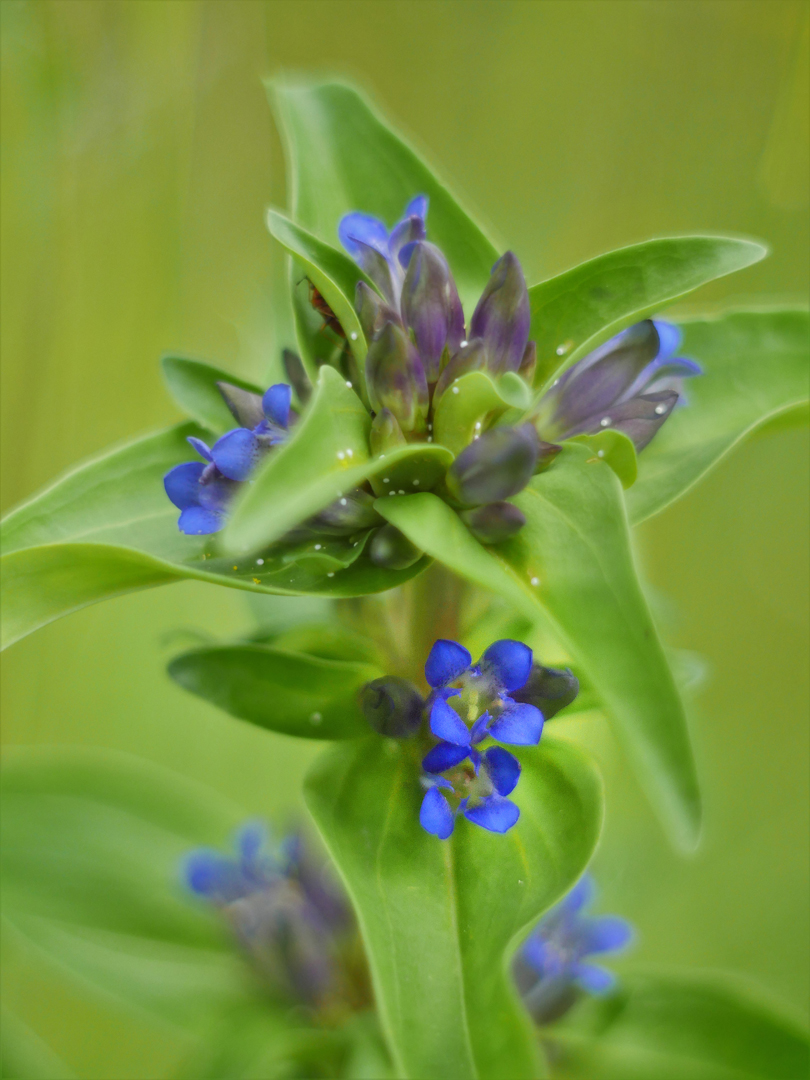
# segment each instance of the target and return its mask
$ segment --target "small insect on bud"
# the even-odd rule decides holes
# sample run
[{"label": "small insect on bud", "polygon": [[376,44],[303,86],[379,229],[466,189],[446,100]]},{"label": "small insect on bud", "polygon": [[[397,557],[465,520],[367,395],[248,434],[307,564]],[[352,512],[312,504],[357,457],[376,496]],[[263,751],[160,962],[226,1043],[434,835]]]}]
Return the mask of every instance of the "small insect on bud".
[{"label": "small insect on bud", "polygon": [[370,541],[368,550],[370,559],[375,565],[389,569],[400,570],[407,569],[419,560],[424,553],[391,524],[387,524],[377,531]]},{"label": "small insect on bud", "polygon": [[460,516],[476,538],[485,544],[494,544],[501,543],[517,533],[526,524],[526,518],[519,508],[510,503],[502,501],[492,503],[463,512]]},{"label": "small insect on bud", "polygon": [[579,693],[579,681],[570,669],[557,669],[545,667],[535,663],[532,667],[528,680],[522,688],[512,693],[513,700],[533,705],[543,713],[544,718],[548,720],[573,702]]},{"label": "small insect on bud", "polygon": [[393,676],[386,676],[365,684],[360,693],[360,702],[362,710],[371,727],[380,734],[388,737],[401,739],[408,738],[417,732],[422,722],[424,702],[417,688],[408,680]]}]

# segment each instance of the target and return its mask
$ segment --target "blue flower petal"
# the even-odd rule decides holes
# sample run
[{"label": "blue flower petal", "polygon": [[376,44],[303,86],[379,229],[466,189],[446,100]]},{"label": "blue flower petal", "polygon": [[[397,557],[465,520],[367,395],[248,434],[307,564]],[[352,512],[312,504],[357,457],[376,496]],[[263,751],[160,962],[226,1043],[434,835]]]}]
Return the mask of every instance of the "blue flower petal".
[{"label": "blue flower petal", "polygon": [[433,645],[425,665],[425,675],[430,687],[441,687],[459,677],[471,664],[471,654],[458,643],[448,639],[439,639]]},{"label": "blue flower petal", "polygon": [[216,473],[208,479],[204,478],[199,489],[198,503],[201,508],[221,514],[225,513],[239,486],[239,482],[228,479],[220,474]]},{"label": "blue flower petal", "polygon": [[236,428],[222,436],[213,446],[212,455],[216,466],[222,474],[232,480],[243,481],[248,479],[259,460],[260,444],[253,432],[246,428]]},{"label": "blue flower petal", "polygon": [[526,941],[521,950],[521,956],[538,974],[542,975],[546,969],[548,953],[549,951],[539,932],[535,931]]},{"label": "blue flower petal", "polygon": [[205,509],[199,506],[192,506],[183,510],[178,521],[180,531],[187,535],[207,535],[220,531],[226,524],[226,515],[219,511]]},{"label": "blue flower petal", "polygon": [[631,925],[625,920],[616,916],[601,916],[591,919],[585,920],[580,933],[584,953],[595,953],[612,951],[621,949],[628,945],[632,939],[633,933]]},{"label": "blue flower petal", "polygon": [[239,829],[236,839],[236,846],[241,860],[246,863],[251,863],[257,858],[266,840],[267,834],[263,823],[252,821],[246,823]]},{"label": "blue flower petal", "polygon": [[502,796],[507,796],[514,790],[520,776],[521,766],[519,762],[512,754],[500,747],[492,747],[485,752],[485,769],[497,792]]},{"label": "blue flower petal", "polygon": [[219,898],[233,890],[234,868],[232,863],[214,850],[202,848],[190,853],[184,863],[184,877],[189,888],[199,895],[214,899]]},{"label": "blue flower petal", "polygon": [[[388,242],[389,255],[392,260],[398,260],[406,269],[413,250],[411,245],[425,239],[426,233],[424,223],[420,217],[412,216],[405,219],[396,225],[392,232]],[[411,248],[407,258],[403,261],[401,253],[406,248]]]},{"label": "blue flower petal", "polygon": [[443,697],[437,697],[432,704],[430,715],[430,729],[436,737],[458,746],[470,747],[470,731],[456,711],[447,703]]},{"label": "blue flower petal", "polygon": [[657,359],[660,361],[664,360],[673,355],[681,344],[682,334],[679,328],[672,324],[662,320],[653,320],[654,325],[658,334],[660,343]]},{"label": "blue flower petal", "polygon": [[213,461],[210,449],[206,443],[200,439],[193,436],[188,436],[187,441],[198,453],[205,461],[209,462]]},{"label": "blue flower petal", "polygon": [[520,815],[518,807],[510,800],[493,794],[474,806],[465,805],[463,811],[464,816],[474,823],[490,831],[498,833],[505,833],[515,825]]},{"label": "blue flower petal", "polygon": [[417,216],[426,221],[428,211],[429,199],[427,195],[422,194],[414,197],[407,205],[404,213],[404,217]]},{"label": "blue flower petal", "polygon": [[504,690],[508,692],[521,689],[527,681],[531,670],[533,654],[531,649],[522,642],[509,639],[505,639],[494,642],[481,657],[481,664],[490,667]]},{"label": "blue flower petal", "polygon": [[501,742],[514,745],[536,745],[540,740],[544,721],[542,713],[533,705],[508,700],[503,712],[490,725],[490,736]]},{"label": "blue flower petal", "polygon": [[467,746],[446,742],[441,742],[430,750],[422,762],[422,768],[429,773],[441,773],[457,765],[469,755]]},{"label": "blue flower petal", "polygon": [[452,834],[454,826],[454,815],[446,799],[436,787],[432,787],[426,792],[421,806],[419,819],[422,827],[428,832],[442,839],[446,839]]},{"label": "blue flower petal", "polygon": [[361,251],[360,244],[364,244],[372,247],[384,254],[387,254],[388,231],[384,223],[370,215],[358,212],[352,212],[344,215],[339,224],[338,231],[339,238],[345,249],[357,260]]},{"label": "blue flower petal", "polygon": [[198,505],[199,501],[200,486],[199,480],[206,467],[201,462],[190,462],[178,465],[171,469],[164,477],[164,486],[167,496],[176,507],[181,510]]},{"label": "blue flower petal", "polygon": [[287,383],[273,384],[264,394],[262,400],[262,409],[267,419],[280,427],[286,429],[288,425],[291,401],[291,388]]},{"label": "blue flower petal", "polygon": [[571,914],[575,913],[588,904],[593,897],[595,889],[593,879],[589,874],[585,874],[556,907],[562,909]]},{"label": "blue flower petal", "polygon": [[616,976],[611,972],[598,966],[589,964],[576,964],[572,973],[582,988],[594,995],[601,995],[610,991],[616,983]]},{"label": "blue flower petal", "polygon": [[484,712],[475,722],[472,727],[470,733],[470,738],[471,744],[475,745],[489,736],[488,726],[491,720],[491,716],[488,712]]}]

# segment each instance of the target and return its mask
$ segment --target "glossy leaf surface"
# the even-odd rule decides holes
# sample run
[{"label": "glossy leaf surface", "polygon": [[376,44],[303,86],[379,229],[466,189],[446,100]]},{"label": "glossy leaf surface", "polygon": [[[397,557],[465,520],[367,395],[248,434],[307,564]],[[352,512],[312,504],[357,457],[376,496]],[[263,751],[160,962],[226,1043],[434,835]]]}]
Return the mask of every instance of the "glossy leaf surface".
[{"label": "glossy leaf surface", "polygon": [[740,440],[761,425],[782,419],[806,425],[807,415],[801,411],[810,396],[810,316],[803,310],[733,312],[717,318],[694,319],[679,323],[685,337],[680,353],[701,362],[705,374],[690,380],[686,389],[688,406],[676,409],[647,448],[639,455],[639,480],[627,497],[631,521],[638,522],[658,512],[685,493]]},{"label": "glossy leaf surface", "polygon": [[794,1080],[807,1075],[810,1068],[809,1035],[754,988],[728,975],[672,973],[624,976],[617,992],[606,998],[585,1000],[570,1014],[570,1018],[547,1031],[558,1048],[558,1065],[552,1074],[560,1080],[692,1080]]},{"label": "glossy leaf surface", "polygon": [[324,659],[260,644],[241,644],[196,649],[174,658],[168,668],[170,676],[182,686],[233,715],[267,729],[304,738],[337,739],[362,737],[370,732],[359,706],[358,695],[363,685],[384,673],[368,664]]},{"label": "glossy leaf surface", "polygon": [[657,313],[670,302],[689,293],[710,281],[746,267],[762,259],[768,250],[757,242],[729,237],[687,236],[652,240],[604,254],[529,289],[532,315],[531,336],[537,343],[538,364],[535,382],[540,387],[561,367],[567,367],[601,342],[624,327],[649,315]]},{"label": "glossy leaf surface", "polygon": [[279,81],[271,86],[271,99],[277,110],[289,166],[291,211],[296,220],[329,244],[336,244],[339,219],[347,212],[357,210],[380,217],[389,228],[402,216],[406,204],[417,194],[427,194],[431,202],[428,214],[428,238],[445,252],[469,317],[499,253],[417,154],[382,120],[357,90],[342,83],[287,83]]},{"label": "glossy leaf surface", "polygon": [[534,1035],[509,979],[504,955],[518,934],[577,880],[591,856],[601,824],[601,783],[589,762],[572,745],[544,738],[541,747],[519,752],[524,772],[514,797],[522,812],[518,824],[506,835],[495,835],[460,819],[451,840],[443,842],[421,830],[418,819],[423,790],[419,783],[419,765],[413,746],[376,738],[329,748],[317,761],[306,782],[306,802],[352,896],[368,950],[382,1024],[388,1035],[400,1075],[411,1078],[438,1076],[451,1080],[474,1077],[519,1080],[541,1075]]},{"label": "glossy leaf surface", "polygon": [[476,424],[483,425],[486,419],[500,415],[509,407],[492,378],[483,371],[473,371],[457,379],[442,395],[435,409],[434,420],[434,434],[436,441],[457,455],[472,441],[475,434],[481,431],[481,427],[476,428]]}]

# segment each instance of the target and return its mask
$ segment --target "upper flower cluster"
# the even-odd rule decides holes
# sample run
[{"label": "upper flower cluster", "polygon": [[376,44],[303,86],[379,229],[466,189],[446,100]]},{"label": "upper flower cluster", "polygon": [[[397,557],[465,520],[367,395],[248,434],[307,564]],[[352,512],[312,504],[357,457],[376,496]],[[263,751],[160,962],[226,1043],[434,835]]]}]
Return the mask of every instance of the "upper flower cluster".
[{"label": "upper flower cluster", "polygon": [[591,955],[619,950],[628,945],[633,937],[632,927],[623,919],[613,916],[589,916],[584,911],[594,895],[594,885],[589,875],[585,875],[563,900],[544,916],[518,953],[515,963],[515,976],[525,1004],[538,1023],[550,1022],[565,1013],[576,1000],[580,991],[596,994],[606,993],[615,985],[615,976],[609,971],[586,960]]},{"label": "upper flower cluster", "polygon": [[187,856],[184,863],[184,878],[190,890],[216,905],[227,918],[241,947],[270,989],[307,1005],[321,1005],[335,990],[342,976],[339,959],[340,937],[352,924],[350,908],[309,859],[299,836],[292,836],[271,852],[263,825],[250,821],[238,831],[235,842],[235,856],[226,856],[213,849],[198,849]]}]

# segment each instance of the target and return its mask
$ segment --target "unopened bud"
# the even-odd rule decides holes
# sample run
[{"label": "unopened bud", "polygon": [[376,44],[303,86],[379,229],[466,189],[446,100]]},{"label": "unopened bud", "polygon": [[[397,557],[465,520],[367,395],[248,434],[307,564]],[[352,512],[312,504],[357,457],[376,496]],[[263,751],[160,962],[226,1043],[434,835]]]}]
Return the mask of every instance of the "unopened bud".
[{"label": "unopened bud", "polygon": [[389,321],[370,344],[365,363],[366,377],[372,409],[376,413],[387,407],[394,414],[404,432],[422,430],[427,416],[429,402],[427,381],[421,359],[402,327]]},{"label": "unopened bud", "polygon": [[537,459],[534,470],[535,474],[545,471],[553,462],[561,451],[562,446],[539,439]]},{"label": "unopened bud", "polygon": [[424,702],[417,688],[408,680],[393,676],[386,676],[365,684],[360,693],[360,702],[362,710],[371,727],[380,734],[388,737],[402,739],[410,737],[417,732],[422,722]]},{"label": "unopened bud", "polygon": [[496,263],[471,320],[470,327],[471,336],[483,338],[487,349],[489,369],[496,374],[502,374],[507,371],[517,371],[521,365],[528,340],[531,318],[529,296],[523,272],[517,257],[511,252],[506,252]]},{"label": "unopened bud", "polygon": [[283,364],[288,381],[295,391],[299,401],[302,406],[306,404],[312,393],[312,385],[302,361],[296,353],[289,349],[285,348],[282,354]]},{"label": "unopened bud", "polygon": [[359,281],[356,286],[355,297],[355,308],[367,341],[371,341],[387,322],[401,322],[395,310],[386,303],[376,291],[363,281]]},{"label": "unopened bud", "polygon": [[552,669],[536,663],[532,667],[528,680],[520,690],[513,691],[510,696],[516,701],[533,705],[541,711],[547,721],[574,701],[579,692],[579,682],[570,669]]},{"label": "unopened bud", "polygon": [[456,352],[464,338],[464,316],[457,289],[445,257],[435,245],[423,241],[408,245],[402,254],[406,257],[407,270],[402,291],[401,306],[406,325],[412,330],[419,353],[424,365],[428,382],[433,384],[438,379],[442,355],[446,346],[450,354]]},{"label": "unopened bud", "polygon": [[377,456],[407,444],[397,419],[389,409],[385,408],[376,414],[372,422],[370,434],[370,447],[373,455]]},{"label": "unopened bud", "polygon": [[494,544],[501,543],[517,533],[526,524],[526,518],[519,508],[510,503],[502,501],[478,507],[461,513],[461,517],[475,537],[485,544]]},{"label": "unopened bud", "polygon": [[355,489],[340,497],[304,524],[310,528],[327,535],[346,536],[363,529],[369,528],[379,523],[381,519],[373,507],[374,497],[361,489]]},{"label": "unopened bud", "polygon": [[378,530],[371,539],[368,550],[369,557],[375,565],[389,569],[400,570],[407,569],[419,560],[423,554],[405,535],[389,523]]},{"label": "unopened bud", "polygon": [[251,430],[259,425],[265,418],[262,406],[262,396],[224,381],[218,381],[216,385],[225,403],[240,426]]},{"label": "unopened bud", "polygon": [[467,446],[455,460],[447,473],[446,484],[452,496],[465,506],[478,506],[503,500],[519,493],[531,479],[537,459],[539,439],[533,427],[529,423],[516,428],[503,426],[491,429]]},{"label": "unopened bud", "polygon": [[477,338],[470,341],[456,352],[442,371],[435,388],[434,395],[434,405],[455,380],[472,371],[479,370],[485,370],[487,365],[487,355],[482,338]]},{"label": "unopened bud", "polygon": [[518,369],[518,373],[530,387],[533,385],[537,363],[537,347],[535,341],[529,341],[526,346],[520,365]]}]

